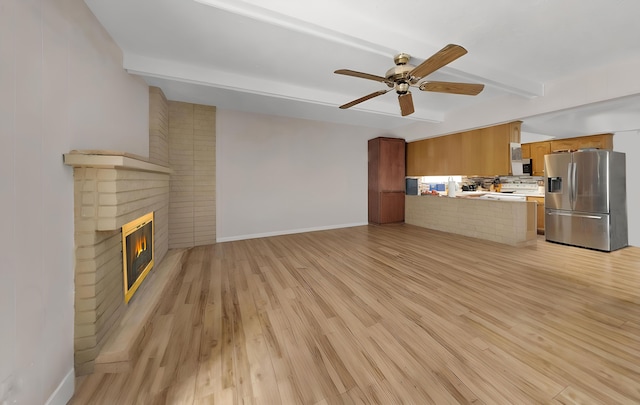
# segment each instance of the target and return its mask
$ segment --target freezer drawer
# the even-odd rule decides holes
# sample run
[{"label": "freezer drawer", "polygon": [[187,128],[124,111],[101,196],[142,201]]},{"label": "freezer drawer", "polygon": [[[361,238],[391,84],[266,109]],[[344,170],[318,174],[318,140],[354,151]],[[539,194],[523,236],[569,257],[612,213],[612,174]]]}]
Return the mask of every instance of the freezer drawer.
[{"label": "freezer drawer", "polygon": [[606,251],[610,251],[623,246],[612,246],[612,240],[610,218],[608,214],[597,214],[573,212],[545,209],[545,237],[547,241],[557,242],[577,246]]}]

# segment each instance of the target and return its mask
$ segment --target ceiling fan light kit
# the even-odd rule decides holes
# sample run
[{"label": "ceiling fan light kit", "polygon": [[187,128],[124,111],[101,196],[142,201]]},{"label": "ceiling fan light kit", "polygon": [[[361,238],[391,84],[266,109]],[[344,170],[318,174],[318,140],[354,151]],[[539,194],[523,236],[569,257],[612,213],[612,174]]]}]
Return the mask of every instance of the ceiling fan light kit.
[{"label": "ceiling fan light kit", "polygon": [[346,109],[370,99],[386,93],[392,89],[396,90],[402,116],[410,115],[415,111],[409,87],[415,87],[422,91],[426,91],[474,96],[480,93],[484,88],[483,84],[425,81],[420,83],[420,80],[444,66],[452,62],[467,53],[466,49],[459,45],[449,44],[416,67],[409,63],[411,56],[405,53],[395,55],[394,60],[395,66],[388,70],[384,77],[346,69],[336,70],[334,73],[377,81],[386,84],[390,89],[375,92],[340,106],[341,109]]}]

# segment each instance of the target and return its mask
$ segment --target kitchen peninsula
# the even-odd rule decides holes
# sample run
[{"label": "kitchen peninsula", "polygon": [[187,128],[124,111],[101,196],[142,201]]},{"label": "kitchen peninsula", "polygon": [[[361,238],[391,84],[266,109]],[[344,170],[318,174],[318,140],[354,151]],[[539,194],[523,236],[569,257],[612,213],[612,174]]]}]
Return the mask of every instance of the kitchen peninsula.
[{"label": "kitchen peninsula", "polygon": [[518,246],[526,246],[535,242],[537,233],[536,224],[537,218],[536,203],[531,201],[506,201],[472,198],[454,198],[434,196],[418,196],[406,195],[405,200],[405,223],[436,230]]}]

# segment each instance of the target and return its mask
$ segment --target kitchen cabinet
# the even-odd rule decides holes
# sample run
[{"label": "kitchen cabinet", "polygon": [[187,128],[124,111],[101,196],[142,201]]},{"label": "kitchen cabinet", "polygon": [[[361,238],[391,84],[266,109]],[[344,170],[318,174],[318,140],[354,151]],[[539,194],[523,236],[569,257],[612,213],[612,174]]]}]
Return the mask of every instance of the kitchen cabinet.
[{"label": "kitchen cabinet", "polygon": [[407,163],[406,170],[407,176],[442,175],[457,174],[461,173],[461,156],[460,151],[462,143],[461,133],[452,135],[432,138],[407,144]]},{"label": "kitchen cabinet", "polygon": [[549,142],[538,142],[530,144],[530,151],[532,167],[532,176],[544,176],[544,156],[551,153],[551,147]]},{"label": "kitchen cabinet", "polygon": [[381,192],[379,196],[379,221],[374,223],[382,224],[404,222],[405,210],[405,191],[399,191],[397,192]]},{"label": "kitchen cabinet", "polygon": [[486,175],[490,176],[495,175],[507,174],[511,172],[509,145],[511,137],[511,128],[506,126],[503,128],[485,128],[478,130],[461,133],[462,137],[462,169],[460,174],[467,175]]},{"label": "kitchen cabinet", "polygon": [[537,176],[544,176],[544,155],[560,151],[584,149],[589,148],[606,149],[613,150],[613,134],[599,134],[595,135],[554,140],[522,144],[523,158],[527,158],[524,151],[528,149],[529,157],[532,162],[532,175]]},{"label": "kitchen cabinet", "polygon": [[545,201],[544,197],[540,197],[528,196],[526,201],[533,201],[537,202],[537,234],[544,234],[545,228],[544,224],[545,212]]},{"label": "kitchen cabinet", "polygon": [[438,137],[407,143],[407,161],[406,172],[408,176],[454,175],[483,176],[489,176],[509,174],[511,170],[510,159],[510,141],[520,142],[520,121]]},{"label": "kitchen cabinet", "polygon": [[391,223],[404,221],[405,176],[405,139],[379,137],[368,141],[368,219],[370,223],[379,224]]},{"label": "kitchen cabinet", "polygon": [[421,176],[421,173],[427,173],[431,170],[428,166],[431,162],[432,159],[429,158],[430,142],[422,141],[408,143],[406,147],[406,170],[407,176]]},{"label": "kitchen cabinet", "polygon": [[456,174],[461,173],[462,159],[461,149],[462,145],[462,137],[460,133],[447,136],[439,137],[430,139],[426,155],[422,155],[426,158],[426,167],[427,173],[434,173],[434,175],[439,175]]},{"label": "kitchen cabinet", "polygon": [[[506,124],[508,128],[510,136],[510,142],[513,143],[521,143],[521,121],[516,121]],[[496,127],[492,127],[490,128],[494,128]]]},{"label": "kitchen cabinet", "polygon": [[550,142],[552,152],[583,149],[587,148],[608,149],[613,149],[613,134],[600,134],[588,136],[571,138],[552,140]]},{"label": "kitchen cabinet", "polygon": [[530,159],[531,157],[531,144],[522,144],[521,147],[522,158],[525,159]]}]

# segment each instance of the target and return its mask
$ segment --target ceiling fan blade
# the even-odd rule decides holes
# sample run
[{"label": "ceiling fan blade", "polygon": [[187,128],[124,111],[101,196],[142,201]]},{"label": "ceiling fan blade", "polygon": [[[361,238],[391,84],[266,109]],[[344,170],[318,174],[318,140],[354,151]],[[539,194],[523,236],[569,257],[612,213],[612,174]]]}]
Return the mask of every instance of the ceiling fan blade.
[{"label": "ceiling fan blade", "polygon": [[406,94],[400,94],[398,97],[399,102],[402,116],[406,116],[411,114],[415,111],[411,93],[407,92]]},{"label": "ceiling fan blade", "polygon": [[356,77],[382,82],[388,84],[393,83],[384,77],[370,74],[351,70],[347,69],[341,69],[336,71],[333,73],[339,74]]},{"label": "ceiling fan blade", "polygon": [[435,81],[431,82],[424,82],[419,85],[419,89],[423,91],[430,91],[434,92],[447,93],[467,95],[476,95],[480,93],[484,88],[483,84],[462,83],[448,82],[440,82]]},{"label": "ceiling fan blade", "polygon": [[370,99],[384,94],[388,92],[390,90],[382,90],[367,95],[340,106],[339,108],[342,109],[346,109],[356,105],[360,103]]},{"label": "ceiling fan blade", "polygon": [[419,65],[412,70],[409,75],[417,80],[428,75],[462,56],[467,53],[466,49],[459,45],[449,44]]}]

